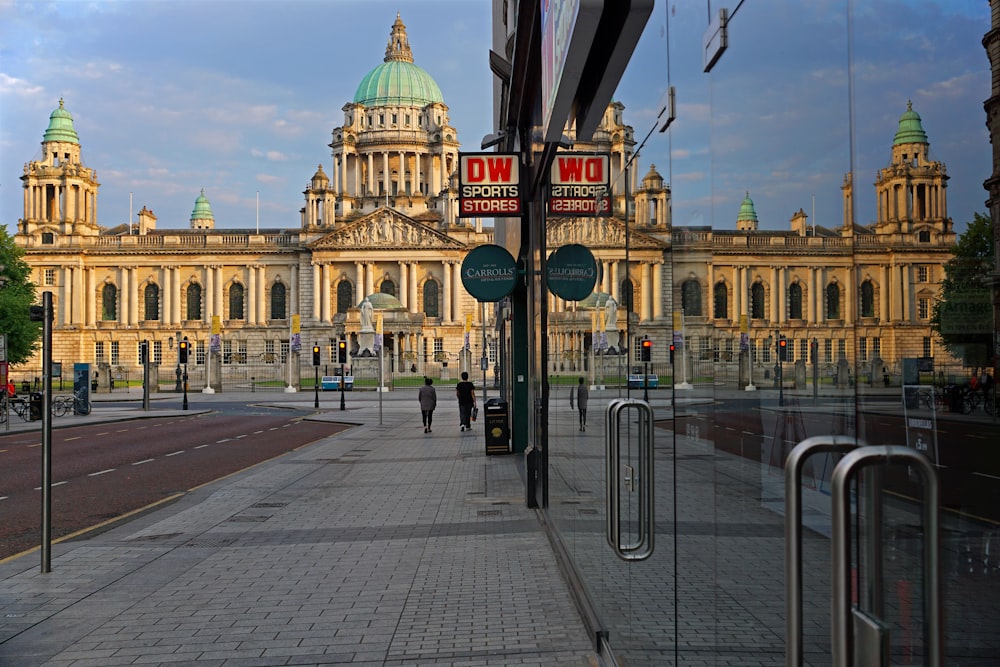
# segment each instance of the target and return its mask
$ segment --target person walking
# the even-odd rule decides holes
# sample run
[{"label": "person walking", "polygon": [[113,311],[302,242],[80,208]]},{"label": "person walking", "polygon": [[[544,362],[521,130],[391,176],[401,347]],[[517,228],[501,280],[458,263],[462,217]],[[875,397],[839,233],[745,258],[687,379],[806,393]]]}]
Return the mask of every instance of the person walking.
[{"label": "person walking", "polygon": [[576,406],[579,412],[579,430],[582,432],[586,430],[586,417],[589,398],[589,389],[585,382],[583,377],[580,377],[578,384],[571,396],[571,408],[573,404],[574,393],[575,397]]},{"label": "person walking", "polygon": [[461,372],[461,380],[456,387],[456,395],[458,400],[459,408],[461,431],[471,430],[471,415],[476,403],[474,384],[468,380],[469,376],[467,372]]},{"label": "person walking", "polygon": [[421,408],[422,418],[425,433],[430,433],[431,429],[433,412],[436,407],[437,396],[430,377],[424,377],[424,386],[421,386],[418,392],[418,400]]}]

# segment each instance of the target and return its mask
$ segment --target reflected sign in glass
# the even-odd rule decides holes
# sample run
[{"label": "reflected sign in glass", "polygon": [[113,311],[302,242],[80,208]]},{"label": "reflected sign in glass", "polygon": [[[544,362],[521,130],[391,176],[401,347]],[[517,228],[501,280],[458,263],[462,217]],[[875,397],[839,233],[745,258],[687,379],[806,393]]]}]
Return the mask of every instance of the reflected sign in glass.
[{"label": "reflected sign in glass", "polygon": [[479,301],[488,302],[498,301],[508,295],[512,291],[516,281],[517,269],[515,260],[505,248],[497,245],[487,244],[478,247],[469,252],[462,263],[461,276],[465,289]]},{"label": "reflected sign in glass", "polygon": [[595,258],[588,248],[579,244],[569,244],[559,248],[550,255],[547,264],[547,277],[549,291],[556,295],[569,301],[581,301],[591,294],[596,283],[597,275],[597,264]]}]

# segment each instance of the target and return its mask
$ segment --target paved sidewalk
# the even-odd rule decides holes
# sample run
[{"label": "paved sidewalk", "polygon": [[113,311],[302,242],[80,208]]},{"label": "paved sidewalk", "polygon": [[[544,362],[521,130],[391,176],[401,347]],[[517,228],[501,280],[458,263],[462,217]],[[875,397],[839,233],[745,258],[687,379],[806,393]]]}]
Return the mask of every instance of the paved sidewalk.
[{"label": "paved sidewalk", "polygon": [[[443,394],[432,434],[423,434],[414,391],[382,395],[354,392],[344,412],[326,395],[316,418],[358,424],[355,428],[191,492],[178,501],[100,534],[53,545],[51,573],[41,575],[37,551],[0,564],[0,665],[7,667],[148,664],[247,665],[599,665],[536,514],[525,507],[522,456],[486,456],[481,423],[465,434],[458,430],[457,411]],[[153,411],[96,406],[91,416],[74,418],[72,423],[176,414],[171,401],[156,401]],[[312,395],[257,395],[254,403],[312,408]],[[191,410],[203,410],[228,397],[199,398]]]}]

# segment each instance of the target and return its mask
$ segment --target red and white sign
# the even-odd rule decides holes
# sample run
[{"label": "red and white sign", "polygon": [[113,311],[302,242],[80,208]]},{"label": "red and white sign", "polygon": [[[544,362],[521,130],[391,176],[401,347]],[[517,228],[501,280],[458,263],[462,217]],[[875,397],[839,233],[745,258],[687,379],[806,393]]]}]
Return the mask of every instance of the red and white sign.
[{"label": "red and white sign", "polygon": [[550,169],[548,206],[548,214],[568,216],[593,216],[606,215],[611,212],[610,185],[610,156],[606,154],[568,153],[558,153],[555,158]]},{"label": "red and white sign", "polygon": [[516,217],[521,215],[520,164],[518,154],[485,153],[459,153],[459,217]]}]

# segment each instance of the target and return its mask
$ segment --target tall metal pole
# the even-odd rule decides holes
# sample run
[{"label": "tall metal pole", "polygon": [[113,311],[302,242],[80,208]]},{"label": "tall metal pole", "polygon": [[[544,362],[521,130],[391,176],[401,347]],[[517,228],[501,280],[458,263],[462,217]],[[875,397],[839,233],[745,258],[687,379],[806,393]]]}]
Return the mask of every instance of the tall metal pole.
[{"label": "tall metal pole", "polygon": [[346,410],[345,393],[346,376],[344,363],[341,363],[340,376],[340,410],[342,411]]},{"label": "tall metal pole", "polygon": [[[188,382],[189,378],[188,373],[188,362],[185,358],[182,380],[183,380],[183,387],[182,410],[189,410],[188,397]],[[187,336],[185,336],[184,340],[187,345],[187,354],[190,355],[191,351]],[[211,365],[211,356],[210,354],[207,361],[209,369]]]},{"label": "tall metal pole", "polygon": [[[41,555],[41,573],[51,573],[51,563],[52,473],[51,375],[52,369],[52,325],[53,313],[51,292],[47,291],[43,293],[43,365],[42,424],[42,531],[40,551]],[[29,411],[32,397],[29,394]]]}]

